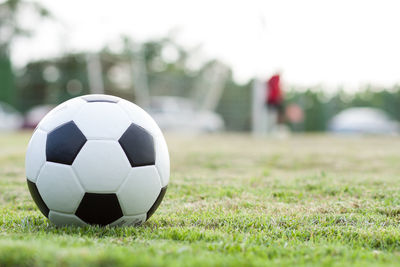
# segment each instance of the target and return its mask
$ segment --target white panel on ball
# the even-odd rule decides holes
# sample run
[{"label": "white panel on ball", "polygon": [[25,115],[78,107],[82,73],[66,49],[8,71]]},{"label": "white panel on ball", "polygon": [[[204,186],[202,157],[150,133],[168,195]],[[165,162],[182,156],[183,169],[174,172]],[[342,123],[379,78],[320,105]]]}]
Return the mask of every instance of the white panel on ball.
[{"label": "white panel on ball", "polygon": [[143,167],[137,167],[132,169],[123,185],[121,187],[117,194],[124,215],[135,215],[145,213],[147,213],[152,206],[156,200],[161,190],[161,184],[157,169],[153,166],[147,166]]},{"label": "white panel on ball", "polygon": [[76,216],[72,214],[67,214],[54,211],[50,210],[49,214],[49,218],[51,222],[58,226],[64,226],[71,225],[80,226],[84,226],[87,224],[84,222]]},{"label": "white panel on ball", "polygon": [[78,112],[74,118],[74,121],[85,136],[89,139],[105,139],[118,140],[129,126],[131,123],[126,113],[122,110],[120,106],[115,103],[99,102],[93,102],[91,103],[86,103],[84,107]]},{"label": "white panel on ball", "polygon": [[146,214],[139,214],[141,215],[129,216],[124,216],[114,222],[109,225],[111,226],[132,226],[139,225],[143,224],[146,220]]},{"label": "white panel on ball", "polygon": [[163,188],[164,187],[169,184],[170,170],[170,161],[168,149],[166,142],[163,136],[162,135],[155,138],[156,164],[161,180],[161,184]]},{"label": "white panel on ball", "polygon": [[116,191],[127,176],[131,168],[130,164],[125,154],[120,145],[117,141],[105,140],[88,140],[74,161],[72,166],[76,172],[81,183],[86,191],[92,193],[112,193]]},{"label": "white panel on ball", "polygon": [[51,162],[47,162],[40,172],[36,183],[39,193],[50,210],[68,213],[74,213],[78,207],[85,193],[73,171],[71,166]]},{"label": "white panel on ball", "polygon": [[61,104],[56,107],[45,116],[39,124],[38,128],[43,130],[49,132],[59,126],[72,120],[74,115],[86,104],[86,101],[80,98],[75,98],[65,102]]},{"label": "white panel on ball", "polygon": [[36,182],[39,172],[46,160],[46,143],[47,133],[39,129],[37,129],[33,134],[28,146],[25,163],[26,167],[26,175],[29,180],[33,182]]}]

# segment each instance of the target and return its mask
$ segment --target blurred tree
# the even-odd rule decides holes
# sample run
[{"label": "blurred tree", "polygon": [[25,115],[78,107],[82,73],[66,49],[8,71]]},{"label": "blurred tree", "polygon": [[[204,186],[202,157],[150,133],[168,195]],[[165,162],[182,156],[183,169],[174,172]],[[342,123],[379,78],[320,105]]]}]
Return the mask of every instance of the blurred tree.
[{"label": "blurred tree", "polygon": [[15,99],[15,84],[10,57],[10,50],[14,41],[17,37],[30,36],[34,31],[22,25],[19,14],[23,11],[33,12],[41,17],[49,17],[49,11],[41,5],[35,2],[31,2],[20,0],[7,0],[0,3],[0,78],[1,82],[0,85],[0,101],[4,101],[14,105]]},{"label": "blurred tree", "polygon": [[26,111],[35,106],[45,104],[56,105],[69,99],[72,97],[90,93],[89,90],[86,65],[86,54],[78,53],[63,56],[59,58],[35,61],[27,64],[24,69],[21,76],[18,77],[18,106],[21,111]]}]

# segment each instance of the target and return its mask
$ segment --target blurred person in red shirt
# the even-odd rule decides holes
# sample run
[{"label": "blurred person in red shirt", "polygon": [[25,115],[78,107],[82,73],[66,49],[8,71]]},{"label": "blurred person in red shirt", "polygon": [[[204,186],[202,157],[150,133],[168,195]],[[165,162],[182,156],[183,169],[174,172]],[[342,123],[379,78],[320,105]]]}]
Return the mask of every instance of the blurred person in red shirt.
[{"label": "blurred person in red shirt", "polygon": [[274,108],[272,109],[280,110],[282,109],[283,95],[280,82],[280,74],[275,74],[267,81],[266,88],[267,92],[266,93],[266,103],[269,108]]},{"label": "blurred person in red shirt", "polygon": [[276,124],[282,123],[284,119],[283,93],[281,86],[280,77],[280,73],[275,73],[266,83],[266,96],[265,103],[268,109],[269,117],[269,131],[274,131]]}]

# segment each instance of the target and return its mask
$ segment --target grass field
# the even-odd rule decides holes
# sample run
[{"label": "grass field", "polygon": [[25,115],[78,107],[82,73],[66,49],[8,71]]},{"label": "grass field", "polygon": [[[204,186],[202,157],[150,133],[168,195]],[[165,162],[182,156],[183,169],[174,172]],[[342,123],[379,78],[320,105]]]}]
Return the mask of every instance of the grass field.
[{"label": "grass field", "polygon": [[258,139],[237,135],[193,137],[168,136],[172,168],[170,184],[165,199],[153,217],[141,227],[118,228],[78,227],[60,228],[53,227],[40,213],[31,199],[27,189],[24,174],[24,154],[30,133],[13,135],[0,135],[0,266],[148,266],[203,266],[207,265],[228,266],[304,265],[347,266],[351,264],[357,266],[396,265],[400,264],[400,138],[338,138],[322,136],[300,136],[285,140]]}]

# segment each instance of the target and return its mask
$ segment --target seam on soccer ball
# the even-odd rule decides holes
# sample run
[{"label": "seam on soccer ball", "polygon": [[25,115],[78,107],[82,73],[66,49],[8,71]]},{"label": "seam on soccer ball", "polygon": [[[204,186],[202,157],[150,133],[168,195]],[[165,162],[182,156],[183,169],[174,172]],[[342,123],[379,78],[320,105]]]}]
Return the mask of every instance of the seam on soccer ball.
[{"label": "seam on soccer ball", "polygon": [[[40,176],[40,174],[42,171],[44,167],[47,162],[47,158],[41,165],[41,168],[40,166],[39,170],[36,175],[36,179],[35,179],[34,183],[37,184],[39,176]],[[28,176],[27,179],[29,180]],[[32,180],[31,182],[33,182]]]},{"label": "seam on soccer ball", "polygon": [[81,182],[80,178],[73,166],[73,164],[69,166],[71,167],[73,174],[74,174],[78,181],[79,186],[80,186],[84,193],[84,194],[86,193],[86,189]]}]

